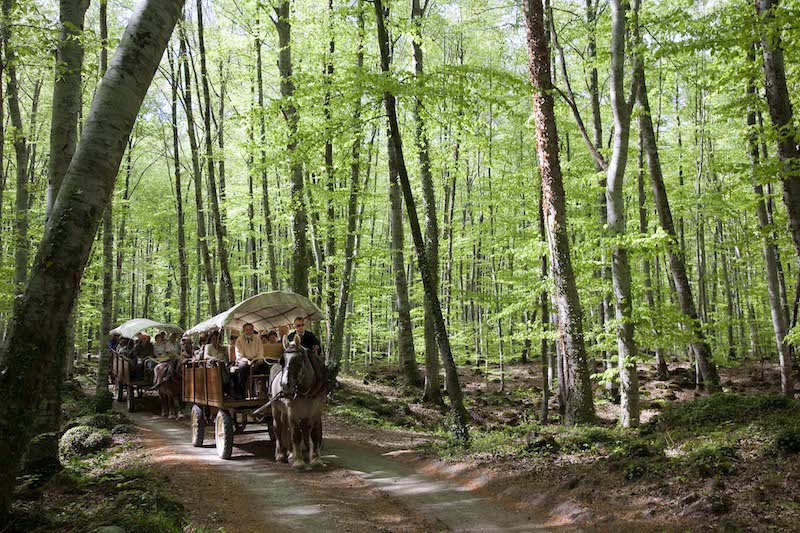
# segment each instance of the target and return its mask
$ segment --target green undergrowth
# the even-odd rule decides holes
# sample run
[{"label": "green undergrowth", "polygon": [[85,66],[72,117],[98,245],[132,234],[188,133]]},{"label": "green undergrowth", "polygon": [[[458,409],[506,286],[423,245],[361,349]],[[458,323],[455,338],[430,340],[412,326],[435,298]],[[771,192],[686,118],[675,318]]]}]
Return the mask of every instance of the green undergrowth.
[{"label": "green undergrowth", "polygon": [[[167,478],[143,462],[137,454],[128,455],[134,445],[124,442],[99,452],[64,461],[64,469],[43,485],[28,484],[26,479],[18,490],[18,498],[14,506],[12,531],[43,532],[70,531],[93,531],[102,526],[120,526],[128,533],[181,532],[185,530],[188,516],[183,506],[171,493]],[[89,426],[79,426],[72,430]]]},{"label": "green undergrowth", "polygon": [[665,475],[702,479],[735,474],[744,462],[772,456],[793,456],[800,453],[800,401],[775,396],[744,396],[732,394],[716,394],[679,405],[668,406],[662,414],[640,428],[624,429],[620,427],[540,425],[534,422],[489,430],[473,429],[471,446],[468,450],[448,441],[432,442],[423,446],[424,450],[445,458],[464,458],[471,457],[542,460],[556,465],[559,461],[570,463],[602,464],[629,480],[644,478],[657,479]]},{"label": "green undergrowth", "polygon": [[357,389],[343,385],[336,393],[328,409],[329,413],[348,422],[386,428],[399,428],[409,430],[425,430],[425,422],[410,407],[407,401],[391,399],[377,393]]},{"label": "green undergrowth", "polygon": [[137,430],[123,413],[96,413],[93,398],[82,393],[80,388],[67,385],[64,392],[65,418],[64,431],[59,440],[59,449],[63,468],[54,475],[43,478],[36,474],[28,474],[19,479],[12,510],[10,527],[2,533],[92,532],[103,526],[119,526],[127,533],[135,533],[200,531],[191,528],[185,508],[172,493],[168,478],[146,462],[133,435]]}]

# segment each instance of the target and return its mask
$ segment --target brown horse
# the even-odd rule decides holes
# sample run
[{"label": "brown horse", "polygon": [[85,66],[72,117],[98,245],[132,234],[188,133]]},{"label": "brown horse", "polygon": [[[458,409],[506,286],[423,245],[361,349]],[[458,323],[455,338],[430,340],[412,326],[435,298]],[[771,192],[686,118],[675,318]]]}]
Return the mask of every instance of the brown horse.
[{"label": "brown horse", "polygon": [[183,414],[180,408],[181,390],[181,381],[182,377],[179,369],[177,359],[160,363],[154,368],[154,384],[151,390],[157,390],[161,401],[161,416],[173,416],[173,408],[177,419],[183,418]]},{"label": "brown horse", "polygon": [[[324,467],[321,451],[323,435],[322,424],[323,401],[325,394],[324,387],[320,386],[319,379],[309,358],[314,356],[302,347],[299,342],[294,342],[287,344],[280,365],[274,365],[271,374],[271,384],[270,389],[274,431],[276,437],[275,450],[277,462],[290,462],[293,469],[307,470],[313,467]],[[303,444],[309,449],[309,464],[306,463],[302,452]]]}]

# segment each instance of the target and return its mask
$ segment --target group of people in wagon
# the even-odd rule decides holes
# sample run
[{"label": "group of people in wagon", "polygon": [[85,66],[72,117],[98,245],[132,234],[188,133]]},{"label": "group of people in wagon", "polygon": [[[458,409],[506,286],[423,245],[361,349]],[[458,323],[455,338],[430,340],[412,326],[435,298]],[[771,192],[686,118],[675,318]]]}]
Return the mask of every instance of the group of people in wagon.
[{"label": "group of people in wagon", "polygon": [[321,342],[311,330],[307,331],[304,317],[297,316],[293,324],[295,329],[291,332],[285,327],[260,333],[256,331],[253,324],[247,323],[242,326],[241,333],[231,329],[229,343],[224,345],[222,331],[216,330],[200,335],[198,345],[188,335],[178,340],[178,334],[161,331],[152,340],[147,332],[140,332],[135,340],[114,334],[109,341],[109,349],[131,360],[133,379],[151,379],[156,365],[165,362],[171,362],[176,370],[181,368],[188,360],[198,364],[218,365],[229,371],[222,372],[225,393],[232,399],[245,399],[248,395],[249,377],[254,376],[269,376],[272,365],[279,362],[285,345],[295,341],[295,337],[299,335],[301,346],[311,354],[312,365],[320,377],[324,371],[322,362],[319,357],[321,353]]}]

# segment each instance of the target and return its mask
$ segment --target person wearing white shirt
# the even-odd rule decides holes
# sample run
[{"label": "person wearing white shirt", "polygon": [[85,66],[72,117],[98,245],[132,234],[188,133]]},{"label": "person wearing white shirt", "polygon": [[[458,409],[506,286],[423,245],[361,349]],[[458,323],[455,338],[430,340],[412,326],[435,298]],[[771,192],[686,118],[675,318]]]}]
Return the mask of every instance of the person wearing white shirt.
[{"label": "person wearing white shirt", "polygon": [[251,361],[255,361],[263,358],[263,350],[261,341],[255,334],[253,324],[247,323],[242,328],[242,335],[236,339],[235,346],[235,351],[236,359],[235,363],[236,369],[234,381],[236,394],[244,398],[247,379],[250,373],[250,367]]},{"label": "person wearing white shirt", "polygon": [[224,363],[226,362],[226,349],[220,342],[220,336],[218,332],[214,332],[209,336],[207,344],[204,347],[201,355],[201,359],[214,360]]}]

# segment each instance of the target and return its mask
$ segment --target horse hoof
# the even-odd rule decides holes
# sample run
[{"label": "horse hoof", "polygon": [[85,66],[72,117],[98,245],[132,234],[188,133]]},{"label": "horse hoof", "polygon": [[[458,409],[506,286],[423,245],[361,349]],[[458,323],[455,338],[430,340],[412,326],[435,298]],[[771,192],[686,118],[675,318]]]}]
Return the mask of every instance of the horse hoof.
[{"label": "horse hoof", "polygon": [[287,462],[287,458],[285,454],[276,454],[275,458],[275,462],[278,463],[283,463]]},{"label": "horse hoof", "polygon": [[185,415],[181,412],[180,412],[175,416],[176,421],[178,421],[182,420],[186,418]]},{"label": "horse hoof", "polygon": [[313,468],[319,468],[321,469],[326,467],[326,464],[320,459],[315,459],[310,462],[310,467]]},{"label": "horse hoof", "polygon": [[304,462],[297,461],[299,462],[295,462],[292,466],[292,470],[293,469],[297,471],[307,471],[311,469],[309,465]]}]

